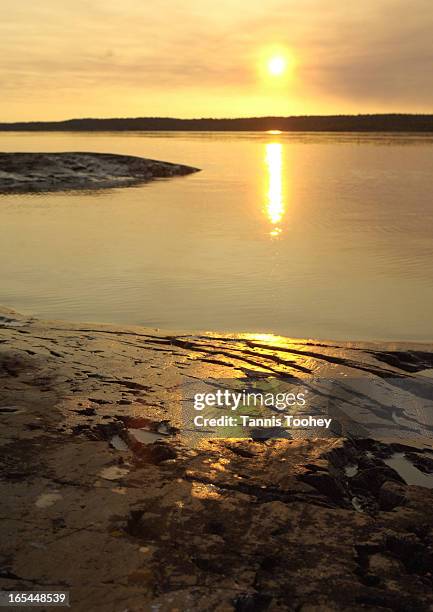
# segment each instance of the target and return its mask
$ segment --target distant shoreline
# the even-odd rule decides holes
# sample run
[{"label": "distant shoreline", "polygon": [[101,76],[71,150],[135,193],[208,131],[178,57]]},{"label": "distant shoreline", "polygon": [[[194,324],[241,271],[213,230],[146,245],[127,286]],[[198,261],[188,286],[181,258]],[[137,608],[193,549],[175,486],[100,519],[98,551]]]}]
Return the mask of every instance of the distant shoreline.
[{"label": "distant shoreline", "polygon": [[433,114],[365,114],[361,115],[290,116],[286,117],[218,118],[185,119],[156,117],[120,118],[92,118],[72,119],[61,121],[39,121],[4,123],[0,123],[0,131],[136,131],[262,131],[277,130],[281,131],[342,132],[433,132]]}]

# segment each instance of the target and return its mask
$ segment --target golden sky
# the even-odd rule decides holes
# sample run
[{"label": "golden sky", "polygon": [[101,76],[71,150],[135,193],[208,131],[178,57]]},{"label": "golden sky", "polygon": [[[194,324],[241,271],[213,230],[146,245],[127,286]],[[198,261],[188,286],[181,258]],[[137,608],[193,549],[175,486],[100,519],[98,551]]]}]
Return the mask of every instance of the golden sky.
[{"label": "golden sky", "polygon": [[[0,0],[0,121],[65,119],[75,117],[175,116],[180,117],[209,117],[380,112],[433,112],[433,4],[431,0],[74,0]],[[284,70],[280,73],[277,61],[273,75],[267,63],[276,57],[284,59]]]}]

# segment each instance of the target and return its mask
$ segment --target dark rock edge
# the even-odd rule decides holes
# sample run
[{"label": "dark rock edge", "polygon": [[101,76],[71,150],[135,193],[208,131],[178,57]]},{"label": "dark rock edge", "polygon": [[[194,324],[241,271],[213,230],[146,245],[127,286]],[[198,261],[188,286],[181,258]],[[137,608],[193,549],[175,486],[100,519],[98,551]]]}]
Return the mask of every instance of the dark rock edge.
[{"label": "dark rock edge", "polygon": [[41,153],[14,152],[12,153],[0,153],[0,171],[15,175],[15,177],[0,177],[0,193],[29,193],[53,191],[101,189],[106,188],[124,186],[132,186],[159,178],[168,178],[190,174],[200,171],[200,169],[185,165],[134,156],[105,153],[77,152]]}]

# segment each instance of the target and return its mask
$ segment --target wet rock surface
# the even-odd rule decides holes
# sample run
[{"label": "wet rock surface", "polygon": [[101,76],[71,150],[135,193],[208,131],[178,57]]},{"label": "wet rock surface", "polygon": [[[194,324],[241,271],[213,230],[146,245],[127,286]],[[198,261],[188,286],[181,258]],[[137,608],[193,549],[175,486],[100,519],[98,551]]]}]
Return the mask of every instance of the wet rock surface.
[{"label": "wet rock surface", "polygon": [[[308,439],[209,439],[192,448],[182,430],[181,405],[186,381],[211,377],[223,379],[269,373],[290,376],[330,368],[343,374],[354,369],[378,378],[383,371],[402,374],[409,362],[407,348],[402,372],[395,361],[389,366],[391,347],[386,347],[387,363],[374,357],[375,348],[288,340],[278,346],[247,338],[214,335],[166,334],[146,329],[36,321],[4,309],[0,322],[1,524],[0,553],[0,588],[14,590],[57,589],[70,590],[73,611],[209,610],[232,611],[281,610],[366,610],[427,611],[433,608],[433,490],[408,484],[400,473],[385,463],[398,454],[427,477],[433,455],[423,444],[351,436]],[[430,348],[422,347],[422,369],[430,358]]]},{"label": "wet rock surface", "polygon": [[65,153],[0,153],[0,193],[11,193],[61,191],[75,189],[92,189],[130,185],[148,181],[158,178],[166,178],[198,172],[197,168],[183,165],[131,156],[100,153],[77,152]]}]

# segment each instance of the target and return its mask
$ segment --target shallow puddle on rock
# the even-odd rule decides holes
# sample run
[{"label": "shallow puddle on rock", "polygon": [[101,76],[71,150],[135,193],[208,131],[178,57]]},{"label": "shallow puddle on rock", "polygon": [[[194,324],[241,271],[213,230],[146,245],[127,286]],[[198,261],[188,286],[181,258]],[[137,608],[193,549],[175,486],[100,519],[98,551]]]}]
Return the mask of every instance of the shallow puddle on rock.
[{"label": "shallow puddle on rock", "polygon": [[355,464],[349,464],[351,465],[347,465],[344,467],[345,475],[349,478],[350,478],[354,476],[358,473],[358,466]]},{"label": "shallow puddle on rock", "polygon": [[116,480],[120,479],[130,471],[126,468],[122,468],[118,466],[114,465],[115,466],[110,466],[103,469],[99,474],[103,478],[107,480]]},{"label": "shallow puddle on rock", "polygon": [[170,432],[170,428],[167,423],[163,421],[163,422],[160,423],[157,428],[157,432],[163,435],[170,435],[171,431]]},{"label": "shallow puddle on rock", "polygon": [[404,453],[396,453],[389,458],[383,460],[387,465],[395,470],[404,480],[409,485],[422,486],[428,488],[433,488],[433,475],[423,473],[417,468],[405,457]]},{"label": "shallow puddle on rock", "polygon": [[124,440],[118,435],[117,434],[111,437],[110,443],[115,449],[120,451],[124,451],[128,450],[128,447]]},{"label": "shallow puddle on rock", "polygon": [[355,496],[355,497],[352,498],[351,502],[354,509],[358,512],[364,512],[364,511],[360,502],[359,498]]},{"label": "shallow puddle on rock", "polygon": [[138,442],[142,444],[150,444],[165,437],[165,435],[161,433],[153,432],[146,430],[142,429],[138,429],[132,428],[133,429],[128,429],[128,433]]},{"label": "shallow puddle on rock", "polygon": [[433,378],[433,368],[429,368],[424,370],[423,370],[418,373],[422,376],[425,376],[431,378]]},{"label": "shallow puddle on rock", "polygon": [[37,499],[35,503],[36,507],[41,509],[49,507],[62,498],[62,494],[55,492],[49,493],[44,493],[40,495]]}]

